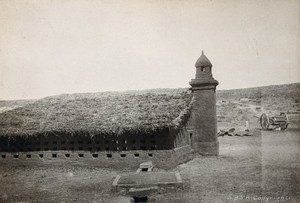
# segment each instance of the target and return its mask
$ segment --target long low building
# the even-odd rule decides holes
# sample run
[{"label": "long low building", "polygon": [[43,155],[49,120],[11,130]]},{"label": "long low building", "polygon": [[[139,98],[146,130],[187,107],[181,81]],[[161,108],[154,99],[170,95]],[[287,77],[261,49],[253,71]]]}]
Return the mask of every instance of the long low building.
[{"label": "long low building", "polygon": [[218,155],[218,144],[216,134],[216,108],[215,89],[218,83],[212,76],[211,71],[212,65],[203,53],[196,63],[196,78],[190,81],[191,89],[158,89],[141,91],[111,92],[75,94],[67,94],[48,97],[29,104],[0,114],[0,164],[23,163],[40,163],[45,164],[45,160],[59,160],[70,161],[87,160],[92,164],[105,167],[113,167],[123,165],[135,166],[144,161],[151,160],[160,167],[169,168],[192,159],[197,152],[204,155]]}]

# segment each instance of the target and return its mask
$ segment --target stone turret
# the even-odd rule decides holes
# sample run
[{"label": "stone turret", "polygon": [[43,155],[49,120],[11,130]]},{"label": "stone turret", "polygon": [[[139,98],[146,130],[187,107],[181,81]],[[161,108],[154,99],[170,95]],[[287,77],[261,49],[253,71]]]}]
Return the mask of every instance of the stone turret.
[{"label": "stone turret", "polygon": [[199,154],[204,155],[213,155],[217,156],[219,153],[219,144],[217,138],[217,128],[216,105],[216,86],[218,85],[218,81],[213,78],[212,71],[212,64],[202,51],[202,54],[195,64],[196,68],[196,74],[195,78],[190,81],[191,88],[195,101],[193,105],[192,117],[193,135],[191,139],[192,146]]}]

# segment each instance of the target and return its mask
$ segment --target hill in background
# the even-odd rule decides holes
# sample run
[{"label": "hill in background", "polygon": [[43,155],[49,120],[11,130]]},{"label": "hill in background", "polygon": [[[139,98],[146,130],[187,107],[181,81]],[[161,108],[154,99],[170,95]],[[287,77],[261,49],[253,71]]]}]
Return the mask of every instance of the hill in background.
[{"label": "hill in background", "polygon": [[261,114],[265,112],[268,116],[272,116],[281,112],[285,112],[288,116],[292,126],[297,127],[300,123],[300,83],[296,83],[294,84],[279,85],[273,86],[269,86],[250,88],[229,90],[225,90],[217,91],[217,105],[218,123],[219,127],[226,126],[238,126],[245,125],[245,121],[250,121],[250,125],[253,127],[258,127],[258,120]]}]

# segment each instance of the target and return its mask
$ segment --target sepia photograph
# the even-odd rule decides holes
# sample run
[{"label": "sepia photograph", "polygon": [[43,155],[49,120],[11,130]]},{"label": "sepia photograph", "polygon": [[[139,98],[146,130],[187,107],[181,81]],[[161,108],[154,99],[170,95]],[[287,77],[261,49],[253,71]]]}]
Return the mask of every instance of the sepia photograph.
[{"label": "sepia photograph", "polygon": [[300,0],[0,0],[0,203],[174,203],[231,203],[300,202]]}]

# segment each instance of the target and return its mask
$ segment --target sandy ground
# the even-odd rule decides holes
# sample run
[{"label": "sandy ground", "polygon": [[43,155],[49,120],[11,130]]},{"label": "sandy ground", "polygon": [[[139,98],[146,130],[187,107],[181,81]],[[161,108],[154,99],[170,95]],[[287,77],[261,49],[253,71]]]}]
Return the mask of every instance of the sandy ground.
[{"label": "sandy ground", "polygon": [[[179,171],[184,181],[184,188],[171,192],[163,191],[148,198],[154,202],[265,202],[300,202],[300,131],[290,129],[286,131],[255,131],[254,136],[248,137],[220,137],[220,155],[218,158],[214,157],[198,157],[193,160],[174,169]],[[114,177],[118,174],[125,174],[130,171],[115,171],[98,168],[83,167],[79,168],[64,165],[60,167],[34,168],[23,167],[11,168],[0,167],[0,202],[130,202],[130,198],[111,192],[111,184]]]},{"label": "sandy ground", "polygon": [[219,158],[204,158],[200,157],[186,164],[181,165],[179,169],[188,187],[184,192],[173,195],[161,197],[162,202],[258,202],[300,202],[300,131],[285,131],[287,132],[277,131],[279,132],[265,131],[257,132],[255,136],[251,137],[225,137],[219,138],[220,144],[220,154]]}]

